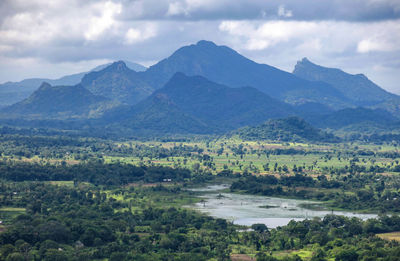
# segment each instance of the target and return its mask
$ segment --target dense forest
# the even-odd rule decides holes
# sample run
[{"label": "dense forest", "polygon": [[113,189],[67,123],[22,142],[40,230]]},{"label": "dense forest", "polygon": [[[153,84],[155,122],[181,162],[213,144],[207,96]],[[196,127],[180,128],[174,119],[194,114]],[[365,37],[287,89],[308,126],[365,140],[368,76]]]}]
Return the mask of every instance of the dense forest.
[{"label": "dense forest", "polygon": [[[300,222],[291,221],[287,226],[269,230],[264,224],[254,224],[251,231],[244,231],[224,220],[203,216],[189,210],[169,206],[180,197],[188,197],[187,193],[178,186],[169,187],[159,186],[151,188],[138,188],[130,187],[114,189],[100,188],[88,184],[76,183],[72,187],[46,184],[39,182],[32,183],[2,183],[2,207],[26,207],[26,214],[17,215],[0,235],[0,260],[88,260],[92,259],[127,260],[229,260],[232,249],[236,248],[251,249],[256,253],[257,260],[277,260],[270,254],[276,251],[312,249],[312,260],[325,260],[333,256],[338,260],[399,260],[400,246],[397,242],[387,242],[375,236],[375,234],[400,230],[400,218],[396,216],[383,216],[375,220],[364,221],[336,216],[327,216],[322,219],[305,220]],[[302,260],[297,254],[283,260]]]}]

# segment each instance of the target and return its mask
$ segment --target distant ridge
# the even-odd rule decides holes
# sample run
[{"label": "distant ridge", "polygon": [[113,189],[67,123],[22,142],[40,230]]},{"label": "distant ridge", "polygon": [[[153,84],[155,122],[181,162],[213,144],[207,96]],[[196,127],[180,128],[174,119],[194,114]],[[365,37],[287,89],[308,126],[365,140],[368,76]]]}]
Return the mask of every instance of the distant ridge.
[{"label": "distant ridge", "polygon": [[342,93],[346,98],[350,99],[355,106],[366,106],[374,108],[382,108],[394,112],[399,112],[399,108],[395,108],[394,104],[400,105],[400,97],[394,94],[388,92],[377,85],[362,74],[349,74],[339,69],[324,67],[313,63],[305,57],[302,60],[297,62],[293,72],[297,76],[312,81],[320,81],[328,83]]},{"label": "distant ridge", "polygon": [[[247,87],[239,88],[232,88],[212,82],[205,78],[200,76],[187,76],[182,73],[176,73],[164,87],[156,91],[148,98],[134,106],[128,111],[121,116],[121,111],[118,111],[114,118],[119,120],[124,126],[130,126],[133,128],[139,128],[146,126],[150,129],[156,131],[176,131],[179,126],[181,132],[187,132],[188,125],[192,125],[191,130],[196,133],[209,133],[225,131],[231,129],[250,124],[256,124],[271,118],[276,118],[283,117],[294,114],[294,110],[288,105],[272,98],[254,88]],[[186,124],[190,122],[194,124]]]},{"label": "distant ridge", "polygon": [[100,95],[122,103],[124,103],[132,105],[149,96],[154,90],[152,87],[142,80],[140,74],[128,68],[124,61],[119,61],[113,63],[110,65],[99,71],[90,72],[84,76],[81,82],[82,85],[96,95]]},{"label": "distant ridge", "polygon": [[314,117],[310,117],[309,121],[315,126],[323,128],[327,128],[338,129],[347,126],[363,123],[361,124],[379,125],[384,128],[389,126],[399,121],[399,120],[387,111],[382,109],[371,109],[359,107],[357,108],[348,108],[341,110],[328,114]]},{"label": "distant ridge", "polygon": [[181,72],[189,76],[199,75],[217,83],[223,84],[230,87],[237,87],[250,86],[256,88],[274,98],[293,104],[302,104],[308,102],[316,102],[325,104],[333,108],[344,108],[351,105],[343,95],[329,84],[320,82],[319,83],[307,81],[292,74],[278,69],[269,65],[256,63],[245,57],[228,47],[224,46],[218,46],[212,42],[202,40],[195,44],[183,47],[174,52],[171,56],[150,67],[147,71],[142,73],[145,80],[156,89],[161,88],[176,72]]},{"label": "distant ridge", "polygon": [[80,84],[72,86],[54,86],[54,87],[47,83],[43,83],[36,91],[27,98],[22,101],[7,107],[1,110],[1,113],[7,115],[7,117],[17,117],[24,118],[28,117],[37,118],[71,118],[92,117],[99,116],[104,109],[114,106],[107,98],[101,96],[97,96],[88,91]]},{"label": "distant ridge", "polygon": [[[75,85],[79,83],[85,75],[89,72],[95,71],[99,71],[103,69],[112,64],[113,63],[108,63],[96,67],[87,72],[83,72],[64,76],[58,79],[37,78],[33,78],[27,79],[17,82],[7,82],[0,85],[0,107],[10,105],[15,103],[21,101],[26,98],[36,90],[37,90],[42,83],[46,82],[53,86],[64,86]],[[127,61],[123,61],[126,63],[127,67],[138,72],[146,70],[147,68],[139,64]]]},{"label": "distant ridge", "polygon": [[231,133],[234,135],[238,135],[241,139],[246,140],[276,140],[280,141],[313,142],[338,142],[340,138],[338,138],[333,135],[320,130],[314,127],[301,118],[295,117],[291,117],[283,119],[276,119],[270,120],[260,125],[253,127],[245,127]]}]

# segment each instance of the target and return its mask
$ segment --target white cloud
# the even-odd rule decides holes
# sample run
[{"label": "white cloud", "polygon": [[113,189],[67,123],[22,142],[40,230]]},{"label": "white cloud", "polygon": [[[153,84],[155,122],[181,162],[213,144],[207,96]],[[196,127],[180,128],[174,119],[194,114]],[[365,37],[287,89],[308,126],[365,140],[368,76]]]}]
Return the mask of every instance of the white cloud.
[{"label": "white cloud", "polygon": [[384,50],[384,46],[380,43],[376,41],[370,39],[367,39],[360,41],[357,46],[357,51],[360,53],[367,53],[371,51],[382,51],[383,48]]},{"label": "white cloud", "polygon": [[125,35],[125,38],[124,43],[129,45],[134,43],[141,42],[154,37],[157,35],[157,27],[155,23],[148,23],[144,25],[142,29],[134,28],[129,28]]},{"label": "white cloud", "polygon": [[[306,56],[323,64],[348,69],[352,72],[366,72],[376,76],[384,71],[369,69],[378,66],[389,68],[381,79],[388,79],[389,71],[399,70],[400,52],[400,0],[394,0],[325,0],[282,0],[276,1],[254,0],[110,0],[0,0],[0,81],[12,75],[10,67],[18,77],[31,76],[36,72],[36,76],[45,76],[52,73],[61,64],[70,62],[71,66],[63,66],[66,75],[76,62],[106,59],[110,60],[155,61],[166,57],[179,47],[205,39],[229,46],[258,62],[267,63],[290,71],[297,59]],[[30,61],[19,71],[21,61]],[[396,73],[397,80],[396,85],[400,80],[400,75]],[[39,71],[36,64],[44,67]]]},{"label": "white cloud", "polygon": [[169,3],[168,7],[167,16],[174,16],[184,14],[184,15],[188,15],[188,11],[186,6],[184,6],[184,4],[180,2],[171,2],[173,3]]},{"label": "white cloud", "polygon": [[105,31],[110,28],[115,22],[114,16],[121,13],[122,8],[122,4],[116,4],[108,0],[107,2],[99,4],[93,9],[100,11],[100,15],[92,17],[90,20],[89,26],[84,35],[87,40],[94,40],[98,37]]},{"label": "white cloud", "polygon": [[286,10],[284,5],[280,5],[278,9],[278,16],[283,17],[287,17],[285,18],[291,17],[293,16],[293,12],[290,10]]},{"label": "white cloud", "polygon": [[317,26],[315,22],[275,21],[266,22],[242,21],[224,21],[220,23],[219,29],[233,36],[239,36],[246,40],[246,49],[251,50],[261,50],[275,45],[282,42],[286,42],[293,38],[300,37],[305,37],[314,33]]},{"label": "white cloud", "polygon": [[266,48],[271,44],[270,42],[266,40],[254,39],[249,39],[247,43],[247,49],[250,50],[262,50]]}]

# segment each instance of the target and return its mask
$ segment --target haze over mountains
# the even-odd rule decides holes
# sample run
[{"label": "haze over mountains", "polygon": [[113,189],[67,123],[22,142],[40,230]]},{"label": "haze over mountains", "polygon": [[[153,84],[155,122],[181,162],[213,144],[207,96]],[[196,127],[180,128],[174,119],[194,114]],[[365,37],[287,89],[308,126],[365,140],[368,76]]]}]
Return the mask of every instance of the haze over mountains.
[{"label": "haze over mountains", "polygon": [[[27,79],[23,80],[19,82],[7,82],[0,85],[0,107],[3,107],[21,101],[26,98],[36,90],[37,90],[42,83],[46,82],[54,86],[65,85],[75,85],[79,83],[82,79],[88,72],[81,72],[75,74],[64,76],[58,79],[35,78]],[[147,69],[147,68],[139,64],[127,61],[124,61],[127,67],[133,70],[138,71],[143,71]],[[111,65],[111,63],[107,63],[96,67],[89,71],[92,72],[99,71]]]},{"label": "haze over mountains", "polygon": [[[18,102],[1,110],[1,118],[70,119],[97,119],[94,124],[116,128],[125,128],[140,132],[179,133],[219,133],[250,125],[258,125],[270,119],[276,119],[297,115],[322,128],[341,128],[352,124],[365,122],[379,124],[383,121],[395,124],[399,119],[400,97],[384,90],[372,82],[365,75],[352,75],[337,69],[327,68],[314,64],[305,58],[297,63],[293,73],[286,72],[265,64],[256,63],[225,46],[219,46],[209,41],[201,41],[196,44],[180,48],[169,57],[145,70],[141,66],[135,69],[121,61],[97,68],[89,72],[61,78],[55,82],[47,81],[61,86],[52,87],[48,84],[44,84],[26,99],[20,100],[26,93],[14,97]],[[11,93],[13,89],[12,85],[2,85],[0,88]],[[56,84],[70,81],[71,84]],[[32,86],[23,90],[33,90]]]},{"label": "haze over mountains", "polygon": [[[190,127],[192,133],[199,133],[221,131],[226,131],[235,128],[247,125],[257,124],[267,119],[285,117],[295,114],[293,108],[289,105],[274,99],[256,89],[251,87],[232,88],[210,81],[202,76],[187,76],[182,73],[176,73],[164,87],[156,91],[149,97],[135,106],[134,105],[128,113],[119,113],[114,118],[123,116],[123,122],[134,129],[143,129],[143,121],[146,121],[146,129],[163,132],[169,132],[168,129],[172,127],[175,131],[181,128],[181,132],[187,132],[187,121],[196,123]],[[165,115],[156,120],[149,121],[149,119],[160,116],[158,115]]]},{"label": "haze over mountains", "polygon": [[[381,108],[396,112],[399,110],[398,105],[400,104],[400,96],[388,92],[369,80],[365,75],[361,74],[352,75],[335,68],[329,68],[314,64],[306,58],[304,58],[297,63],[292,74],[310,81],[326,82],[341,92],[347,99],[351,100],[353,105],[358,106],[367,106],[377,108]],[[395,103],[397,106],[393,106]]]},{"label": "haze over mountains", "polygon": [[140,75],[136,71],[129,69],[125,62],[118,61],[99,71],[94,71],[87,74],[82,78],[81,84],[95,95],[100,95],[109,98],[118,102],[124,103],[132,105],[149,96],[154,90],[151,86],[141,79]]},{"label": "haze over mountains", "polygon": [[43,83],[38,90],[37,90],[26,99],[13,105],[9,106],[2,110],[2,113],[12,115],[17,115],[20,117],[31,119],[38,118],[54,118],[58,119],[90,117],[97,115],[102,108],[104,109],[112,106],[110,100],[102,96],[94,95],[80,84],[69,86],[56,86],[54,87],[47,83]]}]

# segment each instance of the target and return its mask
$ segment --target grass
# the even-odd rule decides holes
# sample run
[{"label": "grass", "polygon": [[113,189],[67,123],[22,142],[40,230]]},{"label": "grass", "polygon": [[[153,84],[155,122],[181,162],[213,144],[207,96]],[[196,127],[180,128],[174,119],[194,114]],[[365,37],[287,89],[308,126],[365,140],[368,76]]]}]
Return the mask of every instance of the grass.
[{"label": "grass", "polygon": [[72,187],[74,186],[74,182],[72,181],[48,181],[49,184],[59,186],[63,186]]},{"label": "grass", "polygon": [[[166,158],[157,159],[145,157],[141,159],[130,155],[119,156],[111,155],[104,155],[105,162],[122,162],[135,165],[144,164],[157,164],[165,166],[176,166],[191,168],[194,164],[198,163],[202,169],[205,169],[215,173],[227,168],[235,172],[241,172],[248,168],[250,172],[267,173],[271,173],[275,164],[282,167],[284,165],[291,169],[295,166],[306,166],[308,173],[321,173],[323,168],[342,168],[349,164],[353,157],[344,155],[338,157],[338,152],[347,152],[351,153],[357,150],[370,150],[376,152],[382,152],[397,151],[396,146],[384,145],[371,145],[346,143],[334,144],[315,144],[271,142],[242,141],[235,138],[229,139],[219,139],[208,143],[204,142],[127,142],[122,145],[129,146],[143,145],[153,147],[172,148],[176,146],[186,146],[197,147],[204,150],[202,154],[212,156],[213,167],[206,166],[199,160],[194,157],[183,157],[179,156]],[[359,164],[366,166],[377,165],[384,166],[400,159],[393,159],[381,157],[363,156],[358,155]],[[292,149],[306,151],[306,154],[288,155],[271,155],[267,156],[257,150],[269,150],[272,149]],[[234,149],[241,145],[247,153],[243,156],[234,154]],[[269,163],[270,171],[265,171],[263,166]],[[223,146],[224,150],[222,154],[218,154],[218,150]],[[313,170],[308,170],[308,166],[313,166]]]},{"label": "grass", "polygon": [[390,233],[386,233],[378,234],[376,235],[382,239],[392,241],[392,240],[400,242],[400,232],[392,232]]},{"label": "grass", "polygon": [[[107,195],[107,196],[115,199],[121,202],[128,203],[131,207],[132,212],[139,211],[145,206],[150,206],[154,208],[167,208],[174,207],[178,208],[184,206],[193,204],[202,200],[189,192],[182,191],[178,194],[162,191],[152,191],[152,193],[144,193],[144,197],[138,197],[136,193],[141,194],[141,191],[151,189],[151,187],[136,187],[132,192],[125,193],[124,195],[116,193],[110,190],[104,191]],[[120,211],[128,211],[127,207],[119,210]]]},{"label": "grass", "polygon": [[[136,146],[157,147],[168,149],[181,146],[185,146],[196,147],[204,151],[198,156],[208,155],[212,157],[212,165],[203,164],[202,160],[198,159],[195,153],[188,157],[176,156],[165,158],[150,158],[146,157],[142,158],[131,154],[121,154],[117,150],[100,155],[107,163],[116,162],[121,162],[135,165],[146,164],[144,165],[155,164],[173,167],[178,167],[193,168],[194,164],[199,164],[201,169],[216,173],[228,168],[235,172],[242,172],[247,169],[250,173],[268,174],[280,172],[272,170],[275,164],[282,167],[286,165],[290,171],[294,165],[299,166],[305,166],[305,171],[310,174],[320,174],[325,172],[323,168],[342,168],[349,165],[353,158],[352,153],[359,150],[367,150],[375,152],[398,152],[398,147],[391,145],[381,145],[354,143],[322,144],[313,144],[285,142],[261,141],[245,141],[241,140],[236,137],[230,138],[221,138],[210,141],[170,142],[148,141],[144,142],[138,141],[116,142],[113,144],[117,147],[122,147],[135,148]],[[357,155],[359,160],[356,164],[362,165],[368,167],[372,165],[387,166],[400,161],[400,158],[394,159],[382,157],[368,156]],[[13,160],[42,162],[53,164],[60,164],[63,160],[68,164],[75,164],[82,161],[75,160],[73,154],[66,154],[63,158],[59,159],[48,158],[44,159],[35,156],[30,159],[14,155]],[[266,155],[261,151],[274,149],[291,149],[304,151],[304,153],[293,155]],[[235,154],[235,148],[242,146],[247,153],[243,156]],[[270,171],[264,170],[264,165],[269,163]],[[223,147],[222,154],[217,152]],[[394,175],[390,172],[385,175]],[[8,155],[1,158],[7,159]],[[340,157],[338,153],[342,153]]]},{"label": "grass", "polygon": [[274,257],[278,259],[278,260],[282,260],[288,257],[295,256],[293,255],[298,255],[303,260],[310,260],[314,252],[308,249],[302,249],[300,250],[291,250],[275,251],[272,253]]},{"label": "grass", "polygon": [[[15,217],[21,214],[25,213],[26,209],[24,208],[23,208],[3,207],[1,208],[0,209],[0,220],[3,222],[2,225],[6,225],[10,223]],[[0,229],[1,231],[1,227]],[[4,230],[4,227],[3,228]]]}]

